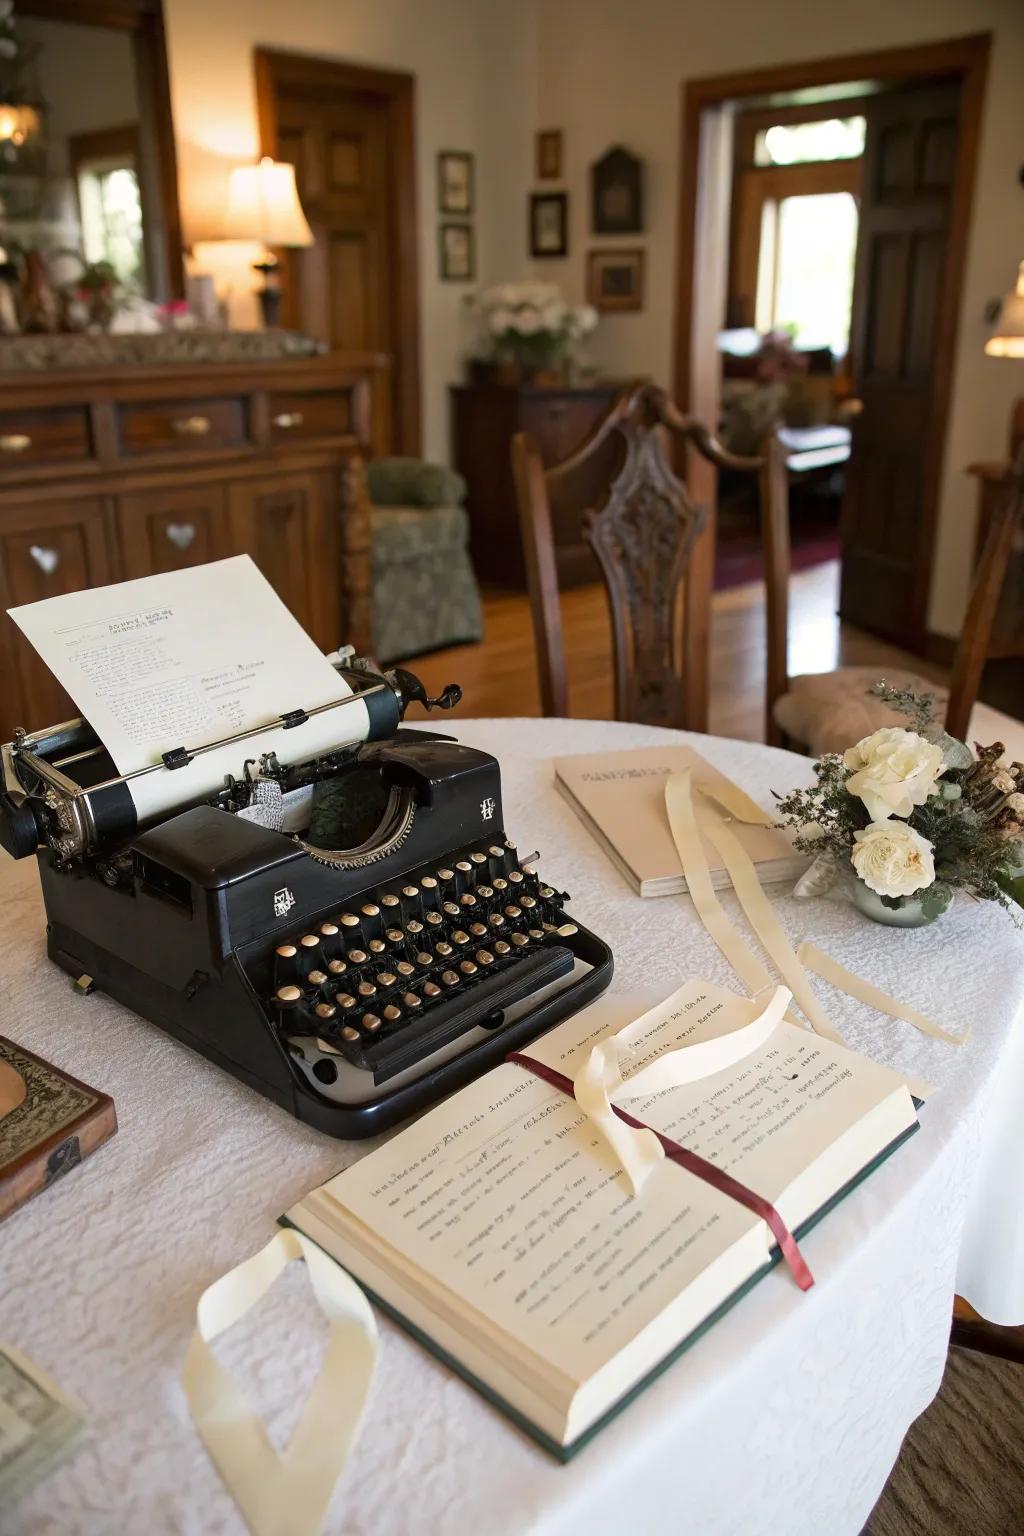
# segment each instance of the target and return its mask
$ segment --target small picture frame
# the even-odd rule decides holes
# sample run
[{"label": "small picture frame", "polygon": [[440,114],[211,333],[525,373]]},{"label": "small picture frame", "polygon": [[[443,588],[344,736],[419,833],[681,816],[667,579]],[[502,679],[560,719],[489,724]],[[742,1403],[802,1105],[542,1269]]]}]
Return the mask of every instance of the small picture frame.
[{"label": "small picture frame", "polygon": [[554,258],[565,257],[568,253],[568,195],[563,192],[555,193],[545,192],[530,194],[529,216],[530,222],[529,255],[533,258]]},{"label": "small picture frame", "polygon": [[592,233],[600,235],[642,234],[644,225],[643,194],[643,162],[621,146],[614,146],[591,167],[591,209]]},{"label": "small picture frame", "polygon": [[474,156],[468,152],[446,150],[438,153],[437,160],[438,194],[438,208],[441,213],[467,215],[474,211]]},{"label": "small picture frame", "polygon": [[601,313],[634,312],[643,309],[645,252],[642,248],[623,250],[593,250],[588,253],[587,270],[587,302]]},{"label": "small picture frame", "polygon": [[445,222],[439,226],[439,275],[443,282],[471,282],[475,280],[475,247],[473,225],[461,222]]},{"label": "small picture frame", "polygon": [[536,132],[536,176],[538,180],[561,180],[563,173],[563,133],[559,128]]}]

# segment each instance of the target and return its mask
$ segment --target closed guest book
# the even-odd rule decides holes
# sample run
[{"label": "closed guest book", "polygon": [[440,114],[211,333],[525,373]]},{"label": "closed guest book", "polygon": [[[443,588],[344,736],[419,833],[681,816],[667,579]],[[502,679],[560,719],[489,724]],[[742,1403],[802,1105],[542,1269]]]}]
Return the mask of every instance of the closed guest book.
[{"label": "closed guest book", "polygon": [[[744,999],[710,983],[692,981],[644,1015],[635,998],[606,997],[533,1042],[527,1055],[496,1068],[302,1200],[284,1218],[343,1264],[381,1307],[556,1456],[565,1461],[779,1261],[768,1221],[719,1185],[736,1181],[769,1205],[791,1264],[796,1240],[917,1127],[915,1104],[901,1075],[765,1010],[764,998]],[[709,1162],[717,1184],[660,1154],[654,1137],[643,1137],[648,1170],[638,1192],[606,1133],[572,1095],[570,1083],[611,1052],[618,1052],[610,1099],[634,1119]],[[670,1059],[677,1085],[640,1093],[642,1071],[648,1087]]]},{"label": "closed guest book", "polygon": [[0,1220],[80,1163],[115,1133],[117,1124],[113,1101],[105,1094],[86,1085],[0,1035]]},{"label": "closed guest book", "polygon": [[[664,809],[666,777],[690,767],[695,788],[743,794],[729,779],[689,747],[680,745],[556,758],[554,764],[556,787],[634,890],[642,897],[676,894],[688,890]],[[786,834],[773,824],[773,818],[747,802],[751,814],[762,817],[761,825],[736,820],[731,826],[751,859],[762,884],[798,878],[808,861],[795,853]],[[713,886],[717,890],[731,883],[716,847],[704,838],[704,849]]]}]

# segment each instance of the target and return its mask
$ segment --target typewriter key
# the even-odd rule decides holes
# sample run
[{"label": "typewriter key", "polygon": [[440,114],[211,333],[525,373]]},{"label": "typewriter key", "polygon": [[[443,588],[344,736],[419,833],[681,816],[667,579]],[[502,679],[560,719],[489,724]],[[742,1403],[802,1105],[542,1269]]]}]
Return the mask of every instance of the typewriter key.
[{"label": "typewriter key", "polygon": [[299,987],[292,985],[281,985],[275,993],[275,999],[278,1004],[289,1010],[297,1006],[302,1001],[302,993]]},{"label": "typewriter key", "polygon": [[423,992],[425,996],[432,999],[440,995],[442,989],[435,983],[431,981],[426,981],[423,985]]},{"label": "typewriter key", "polygon": [[289,943],[285,943],[276,947],[275,954],[283,959],[291,959],[295,958],[297,951],[295,946]]},{"label": "typewriter key", "polygon": [[401,960],[396,963],[395,968],[396,972],[403,977],[407,977],[415,973],[415,968],[409,961]]},{"label": "typewriter key", "polygon": [[519,932],[511,934],[511,943],[518,948],[526,947],[529,942],[527,936]]},{"label": "typewriter key", "polygon": [[381,1019],[376,1015],[372,1013],[366,1013],[362,1016],[361,1023],[363,1028],[370,1033],[374,1033],[381,1028]]},{"label": "typewriter key", "polygon": [[499,845],[490,845],[487,851],[490,857],[500,859],[504,858],[504,851]]},{"label": "typewriter key", "polygon": [[488,922],[491,927],[497,928],[503,926],[506,920],[503,914],[495,912],[489,915]]},{"label": "typewriter key", "polygon": [[335,956],[341,952],[342,940],[338,925],[330,921],[326,921],[320,925],[318,932],[320,936],[324,952],[327,956]]},{"label": "typewriter key", "polygon": [[405,942],[405,934],[401,929],[392,927],[386,930],[385,937],[390,944],[401,944]]},{"label": "typewriter key", "polygon": [[328,962],[328,970],[333,976],[337,976],[346,972],[347,968],[346,964],[342,961],[338,959],[333,959]]},{"label": "typewriter key", "polygon": [[555,895],[554,889],[549,886],[539,886],[539,895],[545,899],[552,899]]},{"label": "typewriter key", "polygon": [[508,883],[503,877],[496,877],[493,882],[493,885],[495,892],[500,893],[506,891],[508,888]]},{"label": "typewriter key", "polygon": [[468,976],[477,974],[478,967],[471,961],[465,960],[460,963],[459,968],[463,974]]},{"label": "typewriter key", "polygon": [[477,905],[476,896],[471,893],[463,893],[460,897],[460,904],[464,907],[474,907]]},{"label": "typewriter key", "polygon": [[441,980],[447,987],[452,988],[459,984],[460,978],[458,974],[452,970],[445,970],[441,976]]},{"label": "typewriter key", "polygon": [[439,942],[436,947],[436,955],[441,958],[445,958],[449,956],[453,953],[452,946],[445,942]]},{"label": "typewriter key", "polygon": [[476,893],[479,899],[487,901],[493,898],[494,894],[494,890],[490,885],[482,884],[476,888]]},{"label": "typewriter key", "polygon": [[342,1039],[350,1043],[354,1043],[359,1041],[360,1037],[358,1030],[350,1026],[345,1026],[341,1032]]},{"label": "typewriter key", "polygon": [[430,967],[433,963],[434,957],[427,951],[418,951],[415,956],[416,963],[422,967]]},{"label": "typewriter key", "polygon": [[338,920],[340,925],[350,928],[357,927],[359,922],[358,916],[350,912],[345,912],[340,915]]},{"label": "typewriter key", "polygon": [[292,944],[286,943],[276,947],[273,963],[273,971],[275,983],[280,984],[300,973],[296,947]]},{"label": "typewriter key", "polygon": [[472,873],[472,866],[470,862],[466,860],[460,860],[456,862],[455,869],[462,873]]},{"label": "typewriter key", "polygon": [[408,990],[403,996],[403,1002],[408,1009],[414,1011],[422,1006],[422,1000],[414,993]]},{"label": "typewriter key", "polygon": [[527,930],[529,937],[535,940],[541,940],[545,938],[544,930],[540,928],[531,928]]},{"label": "typewriter key", "polygon": [[376,995],[376,987],[370,982],[364,981],[358,984],[357,992],[359,996],[363,998],[368,998]]},{"label": "typewriter key", "polygon": [[324,1021],[328,1021],[332,1019],[336,1016],[337,1010],[335,1006],[325,1002],[321,1002],[316,1005],[314,1012],[318,1020]]},{"label": "typewriter key", "polygon": [[356,948],[348,951],[347,956],[347,960],[351,965],[356,966],[363,964],[367,961],[368,957],[367,953],[360,949]]},{"label": "typewriter key", "polygon": [[500,957],[507,955],[511,952],[511,948],[510,944],[502,940],[495,942],[493,946],[495,954]]},{"label": "typewriter key", "polygon": [[487,966],[494,963],[494,955],[485,949],[479,949],[475,955],[475,959],[478,964],[483,966]]},{"label": "typewriter key", "polygon": [[325,971],[316,969],[308,973],[306,980],[307,987],[319,990],[327,987],[333,984],[332,980]]},{"label": "typewriter key", "polygon": [[432,911],[425,914],[427,923],[432,926],[439,926],[443,924],[443,918],[439,913]]},{"label": "typewriter key", "polygon": [[427,891],[433,891],[437,889],[437,879],[430,875],[425,875],[420,878],[420,888]]},{"label": "typewriter key", "polygon": [[486,863],[487,856],[483,852],[475,851],[471,853],[470,858],[473,863],[478,865]]},{"label": "typewriter key", "polygon": [[381,971],[376,978],[376,984],[382,988],[388,988],[394,985],[397,979],[394,973],[386,971]]},{"label": "typewriter key", "polygon": [[443,902],[443,912],[450,917],[456,917],[460,915],[460,908],[456,903],[448,901]]},{"label": "typewriter key", "polygon": [[513,869],[509,871],[508,878],[509,882],[513,884],[521,884],[524,880],[524,875],[522,871],[517,869]]},{"label": "typewriter key", "polygon": [[393,1004],[389,1004],[383,1011],[383,1016],[386,1021],[392,1023],[398,1021],[402,1016],[401,1009]]},{"label": "typewriter key", "polygon": [[363,915],[367,917],[375,917],[379,915],[381,909],[375,904],[371,902],[363,905],[360,910]]},{"label": "typewriter key", "polygon": [[451,936],[453,943],[460,945],[464,945],[470,942],[468,933],[460,929],[453,932]]},{"label": "typewriter key", "polygon": [[415,919],[411,919],[406,926],[406,933],[410,935],[418,935],[424,931],[424,925]]},{"label": "typewriter key", "polygon": [[335,999],[338,1008],[345,1010],[350,1009],[356,1005],[356,999],[350,994],[343,992],[337,992]]},{"label": "typewriter key", "polygon": [[441,867],[436,872],[438,880],[444,882],[450,881],[454,879],[454,871],[446,867]]},{"label": "typewriter key", "polygon": [[374,939],[369,941],[369,950],[375,954],[380,954],[385,952],[386,946],[384,942],[379,939]]},{"label": "typewriter key", "polygon": [[522,908],[527,910],[531,909],[537,905],[536,899],[528,895],[523,895],[518,899]]},{"label": "typewriter key", "polygon": [[554,934],[561,937],[568,937],[577,933],[578,929],[576,925],[568,922],[561,925],[557,925],[546,922],[542,925],[545,933],[550,934]]},{"label": "typewriter key", "polygon": [[470,934],[478,938],[486,936],[488,931],[487,927],[484,923],[476,922],[470,925]]},{"label": "typewriter key", "polygon": [[400,906],[400,898],[391,893],[385,893],[381,898],[381,907],[387,909],[393,909]]},{"label": "typewriter key", "polygon": [[513,920],[519,919],[522,915],[522,909],[517,905],[513,904],[505,907],[505,916]]}]

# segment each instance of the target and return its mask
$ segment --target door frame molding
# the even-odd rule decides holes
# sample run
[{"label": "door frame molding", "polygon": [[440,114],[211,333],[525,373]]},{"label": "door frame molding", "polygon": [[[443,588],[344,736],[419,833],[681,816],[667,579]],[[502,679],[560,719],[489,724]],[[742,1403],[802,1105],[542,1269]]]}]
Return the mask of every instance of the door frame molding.
[{"label": "door frame molding", "polygon": [[261,154],[276,156],[278,147],[277,91],[281,84],[332,86],[340,90],[367,92],[386,100],[391,129],[390,186],[391,208],[396,245],[390,300],[395,322],[394,362],[397,380],[394,398],[393,452],[415,456],[421,452],[420,317],[415,138],[416,79],[413,74],[350,63],[344,60],[258,47],[253,52],[258,125]]},{"label": "door frame molding", "polygon": [[[717,385],[708,385],[717,359],[694,359],[694,340],[699,331],[702,277],[697,264],[697,251],[710,191],[700,146],[709,114],[719,113],[734,100],[866,81],[920,83],[936,77],[959,81],[961,89],[959,130],[929,420],[929,443],[922,483],[923,539],[911,626],[923,644],[961,296],[987,69],[992,34],[987,32],[917,46],[846,55],[684,81],[682,85],[678,229],[675,268],[675,313],[673,373],[675,398],[683,410],[698,408],[717,395]],[[714,521],[701,539],[710,545],[705,559],[713,557]],[[706,671],[706,655],[693,669],[702,677]],[[690,634],[689,643],[701,646],[702,636],[697,632]]]}]

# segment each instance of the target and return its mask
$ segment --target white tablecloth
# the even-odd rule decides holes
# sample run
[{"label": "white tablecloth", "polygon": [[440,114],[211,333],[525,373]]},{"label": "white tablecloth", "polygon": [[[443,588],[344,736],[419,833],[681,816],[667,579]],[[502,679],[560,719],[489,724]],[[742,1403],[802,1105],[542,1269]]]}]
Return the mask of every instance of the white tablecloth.
[{"label": "white tablecloth", "polygon": [[[776,887],[776,904],[792,938],[811,937],[841,962],[951,1027],[971,1024],[975,1036],[960,1052],[821,989],[849,1043],[944,1086],[922,1111],[922,1130],[802,1244],[818,1283],[804,1296],[780,1267],[567,1467],[558,1466],[429,1355],[382,1319],[383,1347],[367,1416],[329,1527],[353,1536],[522,1536],[526,1533],[683,1532],[699,1536],[857,1536],[886,1479],[907,1428],[938,1390],[955,1288],[995,1321],[1024,1322],[1024,1199],[1019,1108],[1024,1092],[1024,939],[1003,913],[961,900],[934,927],[909,932],[870,925],[842,899],[797,904]],[[280,1212],[366,1149],[309,1130],[155,1028],[99,995],[83,1001],[44,956],[42,910],[32,863],[0,866],[0,955],[5,1003],[0,1030],[115,1096],[121,1130],[108,1147],[0,1226],[0,1338],[17,1344],[87,1405],[93,1434],[81,1452],[0,1518],[3,1536],[241,1533],[244,1526],[192,1430],[178,1379],[201,1288],[268,1240]],[[460,739],[496,752],[502,762],[506,828],[523,849],[540,847],[542,871],[574,894],[573,910],[614,947],[617,986],[672,988],[689,975],[738,984],[683,896],[643,902],[632,894],[551,786],[551,755],[655,743],[666,733],[602,722],[456,722]],[[218,1348],[283,1443],[318,1364],[325,1332],[298,1265]],[[757,797],[809,778],[807,761],[750,744],[693,737],[698,748]]]}]

